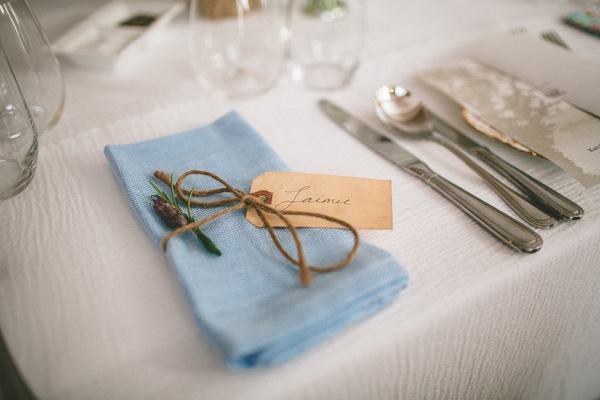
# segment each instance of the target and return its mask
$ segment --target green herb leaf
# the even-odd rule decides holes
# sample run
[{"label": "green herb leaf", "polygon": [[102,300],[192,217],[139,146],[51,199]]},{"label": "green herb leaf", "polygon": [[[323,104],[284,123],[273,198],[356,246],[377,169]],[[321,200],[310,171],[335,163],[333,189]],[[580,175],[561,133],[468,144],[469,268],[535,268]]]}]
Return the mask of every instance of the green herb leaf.
[{"label": "green herb leaf", "polygon": [[173,205],[177,207],[177,208],[181,213],[181,210],[180,210],[177,197],[175,197],[175,192],[173,182],[173,175],[174,173],[172,171],[170,178],[170,184],[171,192],[173,200]]},{"label": "green herb leaf", "polygon": [[188,197],[187,206],[188,214],[189,218],[193,220],[193,218],[191,212],[191,201],[192,195],[194,191],[195,187],[194,189],[193,187]]},{"label": "green herb leaf", "polygon": [[195,229],[194,232],[205,248],[208,251],[212,254],[219,256],[222,254],[218,247],[216,246],[212,240],[198,229]]},{"label": "green herb leaf", "polygon": [[153,196],[158,196],[162,198],[170,204],[171,204],[171,202],[168,198],[166,194],[157,187],[153,182],[149,181],[148,181],[156,191],[159,194]]}]

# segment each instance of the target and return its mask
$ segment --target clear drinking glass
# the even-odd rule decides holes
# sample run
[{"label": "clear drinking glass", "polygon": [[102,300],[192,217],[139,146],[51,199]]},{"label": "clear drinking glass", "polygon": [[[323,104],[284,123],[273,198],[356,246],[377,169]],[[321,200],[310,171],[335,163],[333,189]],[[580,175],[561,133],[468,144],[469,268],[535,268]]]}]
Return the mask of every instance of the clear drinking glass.
[{"label": "clear drinking glass", "polygon": [[286,15],[286,24],[288,31],[288,58],[291,74],[294,79],[303,82],[308,88],[323,90],[330,90],[344,87],[349,83],[360,60],[364,46],[366,33],[366,0],[289,0]]},{"label": "clear drinking glass", "polygon": [[200,85],[208,91],[231,97],[244,96],[261,93],[272,87],[276,82],[284,68],[283,11],[280,0],[192,0],[190,6],[190,44],[191,66]]},{"label": "clear drinking glass", "polygon": [[0,45],[0,200],[4,200],[21,192],[31,181],[35,172],[37,156],[37,132],[16,80],[1,44]]},{"label": "clear drinking glass", "polygon": [[53,52],[50,44],[38,21],[25,0],[0,0],[0,40],[18,82],[23,95],[40,133],[51,129],[58,121],[63,111],[65,91],[63,78],[59,63]]}]

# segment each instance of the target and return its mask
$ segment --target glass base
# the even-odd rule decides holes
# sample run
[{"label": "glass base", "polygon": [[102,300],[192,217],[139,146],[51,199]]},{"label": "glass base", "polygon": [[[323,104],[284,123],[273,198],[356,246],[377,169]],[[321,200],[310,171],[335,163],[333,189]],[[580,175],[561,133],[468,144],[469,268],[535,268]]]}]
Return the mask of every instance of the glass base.
[{"label": "glass base", "polygon": [[4,200],[17,195],[23,191],[29,184],[32,180],[34,176],[37,164],[37,146],[32,147],[23,162],[16,160],[6,160],[0,159],[0,200]]},{"label": "glass base", "polygon": [[221,96],[231,98],[247,97],[264,93],[274,86],[277,81],[278,75],[267,69],[267,73],[263,73],[248,69],[242,68],[235,68],[227,71],[221,70],[214,71],[210,74],[205,72],[196,74],[196,78],[199,84],[206,90]]},{"label": "glass base", "polygon": [[354,72],[354,68],[350,69],[345,68],[338,64],[320,63],[315,63],[307,66],[293,65],[291,70],[291,74],[294,79],[303,82],[308,88],[318,90],[333,90],[340,89],[346,86],[350,81]]}]

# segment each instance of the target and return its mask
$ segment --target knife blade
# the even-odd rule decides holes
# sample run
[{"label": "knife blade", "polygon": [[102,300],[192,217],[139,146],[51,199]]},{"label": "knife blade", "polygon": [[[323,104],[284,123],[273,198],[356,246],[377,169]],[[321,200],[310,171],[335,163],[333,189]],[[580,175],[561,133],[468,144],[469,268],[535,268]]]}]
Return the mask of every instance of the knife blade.
[{"label": "knife blade", "polygon": [[442,177],[414,155],[406,150],[387,136],[377,131],[326,99],[319,100],[321,110],[348,133],[405,171],[420,179],[440,193],[500,240],[511,248],[527,253],[534,253],[542,247],[542,238],[535,232],[506,214]]},{"label": "knife blade", "polygon": [[436,127],[436,131],[453,142],[461,146],[493,168],[518,187],[527,195],[527,198],[549,213],[567,220],[573,220],[581,218],[585,211],[578,205],[569,199],[517,168],[513,166],[495,154],[489,149],[470,139],[467,135],[450,125],[440,117],[430,112],[431,116],[435,122]]}]

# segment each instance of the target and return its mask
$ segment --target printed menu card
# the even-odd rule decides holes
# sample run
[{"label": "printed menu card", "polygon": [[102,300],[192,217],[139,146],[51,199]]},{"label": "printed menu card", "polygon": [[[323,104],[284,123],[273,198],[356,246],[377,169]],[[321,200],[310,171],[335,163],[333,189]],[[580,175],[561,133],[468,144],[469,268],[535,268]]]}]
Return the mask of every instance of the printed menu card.
[{"label": "printed menu card", "polygon": [[465,109],[479,117],[498,131],[549,159],[568,173],[586,188],[592,187],[600,182],[600,119],[589,114],[556,97],[549,96],[532,85],[478,61],[471,59],[462,59],[453,63],[421,73],[418,78],[441,91],[461,105]]}]

